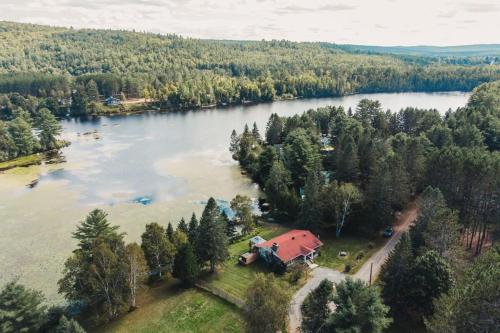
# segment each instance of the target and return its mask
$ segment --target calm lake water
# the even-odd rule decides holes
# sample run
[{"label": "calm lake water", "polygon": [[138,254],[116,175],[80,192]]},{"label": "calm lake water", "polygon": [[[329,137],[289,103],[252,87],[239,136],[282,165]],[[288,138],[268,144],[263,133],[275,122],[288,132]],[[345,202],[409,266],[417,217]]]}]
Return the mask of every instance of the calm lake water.
[{"label": "calm lake water", "polygon": [[242,175],[236,163],[232,161],[228,149],[229,137],[233,127],[240,133],[245,123],[252,124],[255,120],[263,135],[269,115],[273,112],[283,116],[299,114],[306,110],[327,105],[341,105],[354,108],[361,98],[379,99],[385,109],[398,110],[406,106],[437,109],[443,113],[464,105],[469,97],[466,93],[452,92],[447,93],[411,93],[358,95],[336,98],[285,101],[249,106],[232,107],[180,113],[146,113],[128,116],[99,117],[85,121],[73,120],[63,121],[64,137],[73,143],[62,151],[66,162],[10,170],[0,175],[0,285],[14,278],[19,278],[22,283],[44,291],[49,301],[57,301],[61,299],[56,292],[62,264],[75,245],[70,234],[90,210],[96,207],[103,208],[108,212],[111,223],[120,225],[122,231],[127,232],[127,241],[138,241],[146,223],[154,221],[165,224],[171,221],[175,224],[182,216],[189,218],[193,211],[200,215],[204,202],[211,196],[222,201],[228,201],[238,193],[257,198],[259,188]]}]

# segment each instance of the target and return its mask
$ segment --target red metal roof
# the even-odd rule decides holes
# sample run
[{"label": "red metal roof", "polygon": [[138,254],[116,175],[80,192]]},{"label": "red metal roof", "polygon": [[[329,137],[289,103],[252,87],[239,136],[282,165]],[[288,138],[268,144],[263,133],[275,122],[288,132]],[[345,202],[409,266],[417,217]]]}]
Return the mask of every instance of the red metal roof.
[{"label": "red metal roof", "polygon": [[271,248],[274,243],[278,243],[278,249],[275,254],[285,263],[302,255],[307,255],[315,249],[324,244],[308,230],[292,230],[265,242],[256,245],[256,247]]}]

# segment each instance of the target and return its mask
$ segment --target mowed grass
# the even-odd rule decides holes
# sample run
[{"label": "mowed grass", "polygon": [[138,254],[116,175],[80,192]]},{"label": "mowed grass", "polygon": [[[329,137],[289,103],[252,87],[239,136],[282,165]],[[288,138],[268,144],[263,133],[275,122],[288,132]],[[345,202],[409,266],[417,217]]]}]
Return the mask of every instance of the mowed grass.
[{"label": "mowed grass", "polygon": [[[343,235],[339,238],[337,238],[333,235],[322,236],[321,240],[325,244],[321,249],[321,255],[315,259],[317,264],[344,272],[346,263],[351,263],[350,275],[354,273],[384,244],[386,240],[382,238],[371,240],[365,238]],[[347,252],[347,256],[342,257],[338,254],[342,251]]]},{"label": "mowed grass", "polygon": [[114,333],[128,332],[147,333],[163,332],[167,333],[198,332],[244,332],[244,322],[241,312],[235,306],[205,292],[195,289],[182,289],[176,281],[171,280],[156,287],[149,288],[142,292],[138,302],[139,308],[108,325],[97,329],[89,329],[89,332]]},{"label": "mowed grass", "polygon": [[[270,273],[271,271],[266,264],[259,260],[247,266],[238,264],[238,259],[239,255],[249,250],[249,237],[229,246],[230,257],[222,267],[215,273],[204,278],[209,285],[225,292],[243,301],[248,287],[254,279],[255,275],[260,272]],[[256,234],[267,240],[286,232],[291,229],[280,225],[267,224],[260,227]]]}]

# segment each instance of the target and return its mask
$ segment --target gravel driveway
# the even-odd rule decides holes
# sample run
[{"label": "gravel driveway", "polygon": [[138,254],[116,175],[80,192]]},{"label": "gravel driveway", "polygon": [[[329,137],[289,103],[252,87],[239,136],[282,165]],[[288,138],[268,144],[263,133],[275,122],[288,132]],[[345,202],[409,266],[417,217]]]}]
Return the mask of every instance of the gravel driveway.
[{"label": "gravel driveway", "polygon": [[322,280],[327,279],[335,283],[341,282],[346,276],[346,275],[335,270],[328,268],[322,267],[318,267],[311,271],[309,279],[305,285],[299,290],[295,293],[292,300],[290,312],[289,316],[290,320],[289,324],[291,328],[291,332],[299,332],[298,327],[300,327],[301,320],[302,318],[300,309],[301,305],[306,297],[310,291],[314,289],[319,285]]},{"label": "gravel driveway", "polygon": [[[389,254],[394,248],[404,232],[408,230],[410,226],[415,220],[417,213],[416,205],[413,203],[402,214],[398,219],[394,228],[394,233],[387,243],[368,260],[365,263],[353,277],[369,282],[371,264],[373,263],[372,279],[374,280],[379,273],[382,266]],[[300,309],[301,305],[309,292],[317,287],[323,279],[327,279],[335,283],[341,282],[347,275],[332,269],[324,267],[318,267],[310,272],[310,278],[304,286],[293,295],[289,316],[289,325],[291,333],[299,332],[300,325],[302,318]]]}]

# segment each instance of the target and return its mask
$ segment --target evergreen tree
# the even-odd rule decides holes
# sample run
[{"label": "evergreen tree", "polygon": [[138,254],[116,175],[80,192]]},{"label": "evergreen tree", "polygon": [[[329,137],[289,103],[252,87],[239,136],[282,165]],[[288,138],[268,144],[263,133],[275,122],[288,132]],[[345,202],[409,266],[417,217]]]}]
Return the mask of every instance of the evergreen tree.
[{"label": "evergreen tree", "polygon": [[99,210],[93,210],[72,236],[79,241],[79,245],[71,257],[66,260],[63,272],[63,276],[59,281],[59,292],[63,294],[68,301],[84,301],[93,312],[92,318],[99,322],[105,322],[113,319],[128,309],[128,303],[130,295],[127,280],[128,265],[125,259],[125,245],[123,241],[123,234],[119,234],[116,227],[110,226],[106,220],[106,213]]},{"label": "evergreen tree", "polygon": [[289,187],[291,184],[291,175],[282,162],[279,160],[272,164],[274,165],[271,168],[269,176],[265,186],[266,191],[269,200],[272,205],[276,208],[281,209],[286,207],[286,201],[290,195]]},{"label": "evergreen tree", "polygon": [[199,268],[198,264],[193,248],[190,244],[184,244],[178,251],[175,257],[173,269],[173,276],[181,280],[185,285],[190,286],[194,284],[199,274]]},{"label": "evergreen tree", "polygon": [[225,226],[222,220],[218,205],[214,199],[210,198],[206,205],[201,218],[196,241],[196,251],[198,259],[202,262],[210,261],[210,271],[214,272],[217,264],[226,260],[229,256],[228,249],[228,242],[225,230]]},{"label": "evergreen tree", "polygon": [[84,87],[78,85],[71,95],[71,101],[70,114],[73,116],[83,116],[88,114],[88,103],[89,103],[87,94],[86,93]]},{"label": "evergreen tree", "polygon": [[87,96],[88,96],[89,101],[94,102],[98,102],[99,100],[99,93],[97,83],[92,79],[88,81],[85,87],[85,91]]},{"label": "evergreen tree", "polygon": [[255,141],[260,144],[262,141],[262,139],[256,123],[255,121],[253,124],[252,135]]},{"label": "evergreen tree", "polygon": [[166,233],[166,235],[169,241],[172,242],[173,242],[174,229],[170,221],[167,226]]},{"label": "evergreen tree", "polygon": [[330,306],[329,306],[333,299],[333,283],[326,279],[321,281],[318,287],[309,292],[301,306],[302,317],[301,332],[308,333],[315,333],[321,331],[331,314]]},{"label": "evergreen tree", "polygon": [[348,135],[344,135],[340,140],[339,144],[336,150],[336,171],[335,175],[338,180],[345,182],[352,182],[357,180],[359,176],[359,164],[358,149],[356,145],[352,136]]},{"label": "evergreen tree", "polygon": [[193,213],[189,223],[188,234],[189,241],[191,244],[195,244],[197,238],[198,228],[198,221],[196,217],[195,213]]},{"label": "evergreen tree", "polygon": [[5,333],[15,333],[19,332],[36,333],[43,324],[45,320],[45,307],[43,304],[44,298],[41,292],[28,289],[14,281],[6,284],[0,291],[0,332]]},{"label": "evergreen tree", "polygon": [[141,246],[144,252],[145,257],[152,274],[160,278],[162,277],[165,272],[169,272],[171,271],[175,254],[175,247],[169,240],[163,227],[156,223],[151,223],[146,225],[146,231],[141,235],[142,242]]},{"label": "evergreen tree", "polygon": [[92,246],[97,239],[113,239],[117,234],[118,226],[111,226],[107,219],[107,213],[100,209],[93,209],[87,216],[77,227],[77,231],[73,233],[73,238],[77,239],[79,248],[85,251],[91,250]]},{"label": "evergreen tree", "polygon": [[362,280],[354,280],[349,277],[345,280],[337,284],[334,292],[333,301],[336,306],[335,310],[328,320],[326,326],[326,332],[352,332],[375,333],[381,333],[391,324],[392,320],[388,315],[389,308],[383,304],[378,290],[374,287],[366,285]]},{"label": "evergreen tree", "polygon": [[189,231],[189,229],[187,223],[186,223],[184,218],[181,218],[181,219],[177,227],[177,230],[179,230],[183,232],[184,234],[188,235]]},{"label": "evergreen tree", "polygon": [[237,160],[240,158],[239,157],[240,138],[237,133],[233,128],[233,130],[230,137],[230,144],[229,151],[231,152],[232,156],[233,159]]},{"label": "evergreen tree", "polygon": [[410,283],[410,276],[414,262],[412,244],[408,233],[404,233],[399,242],[391,253],[382,267],[380,275],[380,279],[382,287],[382,296],[386,304],[390,306],[395,317],[398,317],[405,313],[407,309],[407,304],[409,292],[412,287]]},{"label": "evergreen tree", "polygon": [[36,126],[40,131],[39,138],[42,151],[43,150],[48,150],[57,148],[58,146],[56,138],[60,134],[62,130],[61,126],[57,120],[48,109],[44,108],[38,110],[38,114],[36,120]]},{"label": "evergreen tree", "polygon": [[271,114],[271,115],[267,124],[266,131],[266,142],[271,145],[279,144],[282,142],[282,138],[284,126],[283,120],[275,113]]},{"label": "evergreen tree", "polygon": [[18,154],[17,148],[14,142],[9,133],[7,123],[0,120],[0,162],[5,161],[14,157]]},{"label": "evergreen tree", "polygon": [[309,172],[315,165],[319,158],[318,147],[312,143],[310,138],[304,129],[298,128],[287,135],[285,142],[284,151],[286,164],[291,173],[293,182],[297,189],[305,184],[305,181]]},{"label": "evergreen tree", "polygon": [[58,324],[54,331],[54,333],[84,333],[86,332],[79,324],[76,320],[71,318],[69,320],[67,317],[63,315],[60,319]]},{"label": "evergreen tree", "polygon": [[267,146],[258,157],[258,170],[257,181],[261,184],[266,184],[271,169],[273,164],[279,159],[278,154],[275,148],[270,146]]},{"label": "evergreen tree", "polygon": [[31,125],[25,120],[21,117],[18,117],[13,120],[9,122],[8,129],[9,134],[16,148],[15,151],[17,152],[18,156],[22,156],[31,154],[39,148],[39,144],[32,132]]},{"label": "evergreen tree", "polygon": [[306,182],[304,190],[304,197],[300,217],[301,223],[303,227],[308,229],[317,230],[321,221],[321,207],[320,209],[321,201],[321,192],[323,183],[323,179],[321,173],[321,167],[318,162],[313,169],[309,172]]},{"label": "evergreen tree", "polygon": [[426,328],[432,333],[445,333],[496,332],[500,326],[500,318],[498,310],[498,302],[500,295],[500,246],[495,246],[485,253],[479,256],[473,264],[459,280],[457,284],[446,294],[442,294],[438,300],[434,303],[435,310],[433,315],[425,320]]},{"label": "evergreen tree", "polygon": [[419,316],[426,316],[433,314],[433,301],[440,296],[448,292],[453,284],[452,273],[448,263],[434,251],[431,250],[416,259],[410,274],[410,290],[407,305]]}]

